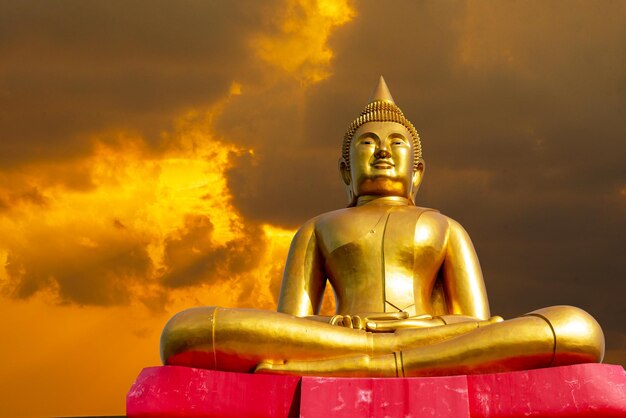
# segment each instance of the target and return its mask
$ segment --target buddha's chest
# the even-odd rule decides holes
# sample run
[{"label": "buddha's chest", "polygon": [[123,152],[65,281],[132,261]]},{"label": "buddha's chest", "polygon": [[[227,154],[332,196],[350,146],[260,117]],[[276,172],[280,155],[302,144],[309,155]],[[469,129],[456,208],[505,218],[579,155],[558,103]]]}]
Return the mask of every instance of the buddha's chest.
[{"label": "buddha's chest", "polygon": [[328,222],[322,223],[317,231],[322,243],[321,247],[325,261],[325,270],[338,298],[338,309],[344,313],[371,311],[383,311],[390,312],[404,310],[414,315],[417,303],[419,310],[423,311],[423,300],[431,289],[438,269],[435,265],[441,257],[435,256],[437,245],[427,242],[437,235],[425,236],[419,221],[424,209],[412,207],[381,207],[362,209],[358,208]]}]

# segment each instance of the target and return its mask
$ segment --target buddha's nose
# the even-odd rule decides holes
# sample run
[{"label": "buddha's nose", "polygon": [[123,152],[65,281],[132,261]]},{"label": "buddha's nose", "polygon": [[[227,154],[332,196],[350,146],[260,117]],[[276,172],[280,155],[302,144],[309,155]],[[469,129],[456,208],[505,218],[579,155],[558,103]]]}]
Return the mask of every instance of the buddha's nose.
[{"label": "buddha's nose", "polygon": [[384,148],[380,148],[374,153],[375,158],[380,159],[386,159],[391,157],[391,153],[386,149]]}]

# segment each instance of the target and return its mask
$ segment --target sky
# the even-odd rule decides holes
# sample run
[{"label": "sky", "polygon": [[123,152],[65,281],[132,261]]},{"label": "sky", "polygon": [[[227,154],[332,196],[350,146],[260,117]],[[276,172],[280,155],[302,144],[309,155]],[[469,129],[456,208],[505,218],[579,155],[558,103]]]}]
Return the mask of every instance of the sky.
[{"label": "sky", "polygon": [[[427,170],[416,204],[437,209],[461,223],[470,234],[481,261],[492,312],[507,318],[552,305],[574,305],[589,311],[603,327],[607,344],[605,363],[626,364],[626,98],[626,2],[620,1],[354,1],[344,0],[198,1],[0,1],[0,311],[4,325],[0,357],[0,416],[123,414],[127,391],[143,367],[159,365],[159,335],[167,319],[180,310],[198,305],[275,309],[285,257],[293,234],[306,219],[348,204],[337,169],[343,133],[365,105],[380,75],[384,76],[395,100],[420,133]],[[330,296],[323,309],[333,311]]]}]

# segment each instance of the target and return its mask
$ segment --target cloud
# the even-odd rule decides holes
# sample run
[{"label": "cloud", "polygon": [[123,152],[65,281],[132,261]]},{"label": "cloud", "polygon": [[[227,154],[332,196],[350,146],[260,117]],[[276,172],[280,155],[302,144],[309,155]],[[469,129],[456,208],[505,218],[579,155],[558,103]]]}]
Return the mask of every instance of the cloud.
[{"label": "cloud", "polygon": [[[182,8],[159,2],[147,12],[141,3],[130,3],[122,15],[111,5],[89,5],[68,1],[40,8],[28,3],[7,5],[0,48],[10,59],[0,72],[0,99],[10,105],[0,121],[5,140],[0,142],[0,224],[7,233],[0,241],[0,252],[6,264],[0,273],[5,294],[27,299],[39,292],[50,293],[58,302],[85,305],[124,305],[139,299],[153,308],[172,299],[171,294],[193,288],[234,284],[233,302],[254,303],[252,278],[270,271],[273,276],[260,279],[269,289],[260,289],[255,301],[269,308],[275,299],[283,258],[269,261],[264,257],[273,234],[283,237],[278,252],[286,250],[283,230],[266,224],[294,212],[287,207],[273,219],[240,210],[233,198],[228,173],[258,174],[269,166],[264,157],[273,146],[266,135],[294,100],[301,101],[303,91],[329,77],[333,54],[327,43],[333,30],[355,17],[349,2],[278,1],[273,4],[251,2],[233,7],[215,3]],[[293,142],[279,157],[286,159],[299,145]],[[170,30],[167,21],[186,21],[176,31]],[[17,21],[30,22],[33,28],[26,30]],[[278,135],[291,124],[282,122]],[[44,248],[32,243],[42,241],[50,244]],[[268,102],[266,93],[277,94]]]},{"label": "cloud", "polygon": [[305,0],[287,1],[284,8],[277,10],[271,21],[272,30],[263,32],[252,38],[251,45],[261,59],[271,65],[282,70],[288,75],[292,76],[304,84],[320,82],[330,76],[329,67],[334,54],[328,45],[329,37],[334,28],[348,23],[355,16],[355,11],[347,1],[339,1],[325,0],[319,1]]},{"label": "cloud", "polygon": [[[54,164],[37,165],[36,169],[6,176],[0,188],[4,203],[0,221],[3,232],[0,245],[4,268],[0,272],[4,293],[23,300],[43,291],[59,302],[83,305],[126,305],[140,300],[152,308],[163,309],[172,290],[215,284],[228,279],[240,281],[240,291],[233,293],[234,301],[250,299],[247,274],[252,275],[256,272],[284,263],[283,257],[260,267],[272,232],[260,223],[245,221],[232,205],[225,175],[237,155],[246,151],[212,137],[211,123],[223,102],[208,113],[190,113],[176,121],[177,128],[163,137],[167,145],[155,152],[144,138],[122,133],[95,142],[95,153],[78,163],[79,171],[89,179],[90,187],[72,187],[57,178],[66,174]],[[269,292],[270,277],[264,277],[269,290],[258,298],[275,299]]]},{"label": "cloud", "polygon": [[[12,247],[8,252],[5,269],[10,281],[12,294],[19,298],[28,298],[37,292],[46,288],[54,289],[62,303],[76,303],[82,305],[110,305],[125,304],[129,302],[129,296],[126,290],[128,283],[140,280],[149,274],[150,262],[145,246],[145,242],[129,234],[92,230],[89,234],[92,238],[83,233],[77,236],[67,236],[69,231],[67,227],[62,231],[44,228],[26,236],[34,240],[23,247]],[[35,245],[36,242],[46,242],[45,250]]]},{"label": "cloud", "polygon": [[161,131],[171,129],[172,116],[193,108],[209,106],[227,93],[231,82],[252,66],[249,39],[260,30],[260,26],[272,9],[282,9],[279,2],[239,2],[236,7],[221,2],[189,3],[183,7],[162,1],[153,2],[148,9],[142,1],[127,1],[123,11],[112,5],[93,3],[89,4],[68,0],[43,5],[28,1],[17,4],[5,4],[0,15],[0,50],[5,60],[0,72],[0,102],[4,110],[0,116],[0,167],[11,168],[32,161],[66,160],[87,157],[93,150],[93,143],[84,139],[96,131],[127,129],[141,132],[148,142],[159,143]]},{"label": "cloud", "polygon": [[223,243],[216,243],[212,238],[213,226],[208,216],[196,215],[190,215],[186,217],[184,228],[174,236],[166,237],[164,261],[167,271],[162,279],[165,286],[174,288],[197,285],[203,283],[213,283],[220,280],[231,281],[257,267],[260,260],[259,255],[265,253],[265,234],[259,225],[241,225],[241,234],[234,239]]}]

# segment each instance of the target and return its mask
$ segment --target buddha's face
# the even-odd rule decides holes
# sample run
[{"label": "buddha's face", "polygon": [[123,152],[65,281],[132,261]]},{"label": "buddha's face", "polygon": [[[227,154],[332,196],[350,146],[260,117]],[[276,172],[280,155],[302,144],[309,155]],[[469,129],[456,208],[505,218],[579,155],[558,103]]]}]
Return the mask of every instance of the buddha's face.
[{"label": "buddha's face", "polygon": [[[348,181],[355,197],[370,195],[411,197],[412,192],[416,187],[416,173],[414,169],[414,154],[412,137],[409,132],[403,125],[393,122],[370,122],[362,125],[354,134],[350,147],[350,169]],[[421,171],[417,180],[421,180]]]}]

